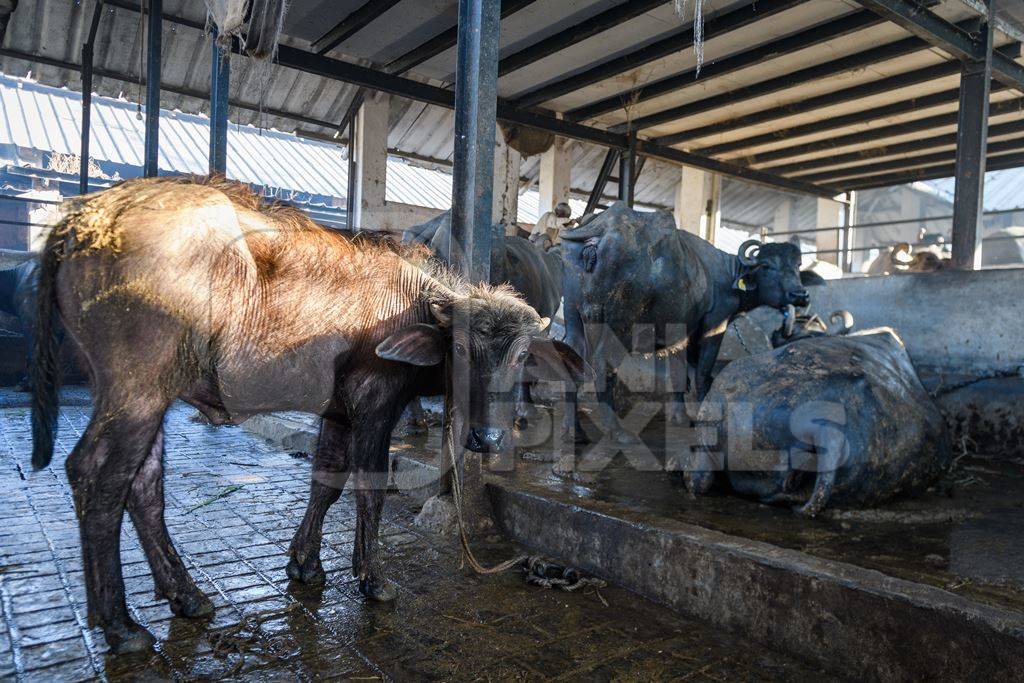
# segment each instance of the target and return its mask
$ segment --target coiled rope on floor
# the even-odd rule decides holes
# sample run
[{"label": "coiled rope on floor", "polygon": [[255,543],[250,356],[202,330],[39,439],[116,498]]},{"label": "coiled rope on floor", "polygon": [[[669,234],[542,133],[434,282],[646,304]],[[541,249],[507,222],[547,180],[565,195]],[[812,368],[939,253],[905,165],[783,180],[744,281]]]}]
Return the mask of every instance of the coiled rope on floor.
[{"label": "coiled rope on floor", "polygon": [[[590,586],[598,589],[607,586],[606,582],[597,578],[582,576],[578,570],[545,561],[540,555],[521,555],[488,567],[483,565],[476,557],[470,545],[463,513],[463,493],[461,477],[455,452],[455,442],[449,402],[450,398],[446,398],[445,434],[442,447],[448,450],[452,473],[452,497],[455,510],[462,550],[469,566],[478,574],[499,574],[518,567],[526,573],[528,583],[545,588],[557,588],[564,591],[572,592],[584,587]],[[604,604],[608,604],[598,591],[598,596]]]}]

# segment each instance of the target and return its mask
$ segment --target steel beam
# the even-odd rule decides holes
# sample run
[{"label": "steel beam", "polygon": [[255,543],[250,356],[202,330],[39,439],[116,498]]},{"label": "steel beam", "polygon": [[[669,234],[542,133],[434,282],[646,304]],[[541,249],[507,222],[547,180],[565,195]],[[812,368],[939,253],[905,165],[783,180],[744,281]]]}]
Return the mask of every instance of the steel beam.
[{"label": "steel beam", "polygon": [[349,38],[356,34],[399,2],[401,0],[369,0],[347,15],[337,24],[312,44],[312,50],[320,54],[325,54]]},{"label": "steel beam", "polygon": [[[519,107],[534,106],[568,93],[609,78],[667,56],[691,48],[694,42],[692,26],[688,26],[668,37],[654,42],[637,50],[601,63],[582,72],[521,94],[512,102]],[[761,0],[704,21],[704,41],[711,39],[801,4],[807,0]]]},{"label": "steel beam", "polygon": [[[781,175],[808,175],[804,172],[825,168],[829,168],[851,163],[861,162],[942,147],[955,146],[958,137],[955,132],[906,142],[876,147],[869,149],[797,162],[765,167],[761,170]],[[1024,133],[1024,120],[989,125],[989,139],[1010,134]]]},{"label": "steel beam", "polygon": [[685,130],[657,138],[660,144],[674,145],[691,140],[698,139],[813,111],[819,109],[855,101],[868,97],[919,84],[958,73],[960,69],[959,64],[952,62],[944,62],[939,64],[858,85],[799,101],[743,115],[724,121]]},{"label": "steel beam", "polygon": [[606,187],[612,171],[620,154],[620,150],[612,148],[608,150],[589,196],[587,204],[583,216],[591,215],[598,206],[598,205]]},{"label": "steel beam", "polygon": [[666,0],[625,0],[624,2],[575,25],[568,31],[560,31],[551,36],[526,47],[500,60],[499,65],[499,77],[530,65],[540,60],[637,17],[655,8],[665,4]]},{"label": "steel beam", "polygon": [[850,126],[957,102],[959,98],[959,88],[947,90],[842,115],[835,116],[801,125],[776,129],[770,132],[709,146],[696,148],[692,151],[701,155],[715,156],[785,140],[789,140],[839,129]]},{"label": "steel beam", "polygon": [[[457,39],[457,25],[445,31],[385,65],[384,72],[391,74],[400,75],[419,64],[436,56],[456,45]],[[343,129],[347,126],[348,122],[358,111],[365,97],[365,93],[361,88],[355,94],[338,128]],[[531,4],[537,0],[503,0],[501,7],[501,18],[507,17]]]},{"label": "steel beam", "polygon": [[161,77],[162,20],[162,0],[148,0],[147,30],[146,89],[145,133],[144,146],[144,176],[153,177],[158,176],[159,150],[160,87]]},{"label": "steel beam", "polygon": [[726,92],[634,119],[633,128],[639,130],[679,120],[693,115],[727,107],[738,101],[747,100],[779,92],[811,82],[869,67],[874,64],[912,54],[929,48],[928,43],[912,37],[856,53],[738,88]]},{"label": "steel beam", "polygon": [[954,268],[972,271],[981,267],[981,242],[983,234],[984,182],[986,167],[990,91],[993,65],[992,48],[994,26],[991,7],[992,0],[988,0],[989,15],[979,31],[985,50],[980,58],[971,58],[964,62],[959,91],[959,97],[952,234],[952,264]]},{"label": "steel beam", "polygon": [[[423,43],[384,66],[388,73],[403,73],[455,46],[457,42],[458,27],[454,26]],[[501,18],[505,18],[531,4],[537,0],[501,0]]]},{"label": "steel beam", "polygon": [[84,194],[88,192],[91,125],[91,98],[93,86],[94,43],[96,37],[103,8],[103,0],[97,0],[91,18],[88,36],[81,48],[82,54],[82,121],[80,146],[79,193]]},{"label": "steel beam", "polygon": [[768,60],[830,41],[882,23],[882,19],[870,11],[863,10],[849,14],[827,23],[728,56],[703,65],[699,70],[695,68],[616,94],[593,103],[570,110],[565,116],[572,120],[581,121],[623,108],[625,103],[636,104],[704,82]]},{"label": "steel beam", "polygon": [[912,0],[855,0],[862,6],[897,24],[930,44],[951,54],[959,60],[979,61],[990,60],[994,79],[1024,93],[1024,67],[1003,55],[991,57],[991,42],[982,35],[975,36],[942,18]]},{"label": "steel beam", "polygon": [[217,30],[215,26],[211,34],[211,64],[209,169],[210,173],[226,174],[229,92],[230,66],[229,55],[222,52],[217,43]]},{"label": "steel beam", "polygon": [[[867,142],[873,142],[892,137],[916,133],[942,127],[956,125],[958,121],[958,113],[954,111],[911,121],[877,127],[855,133],[822,139],[794,146],[744,156],[743,161],[749,165],[760,165],[775,161],[797,157],[816,152],[825,151]],[[1020,112],[1024,106],[1024,97],[990,104],[990,116],[1002,115]],[[1002,86],[992,85],[993,91]]]},{"label": "steel beam", "polygon": [[[282,66],[342,81],[450,109],[454,107],[454,94],[450,90],[379,71],[348,62],[333,59],[281,44],[278,51],[278,63]],[[676,163],[683,163],[724,175],[795,192],[832,198],[836,193],[830,188],[822,188],[777,177],[738,165],[666,147],[647,141],[638,140],[638,153]],[[630,137],[531,111],[523,110],[499,98],[497,106],[497,119],[551,132],[557,135],[608,147],[628,149]]]},{"label": "steel beam", "polygon": [[[845,178],[869,176],[902,169],[907,173],[916,168],[955,163],[956,157],[956,150],[947,150],[918,156],[900,158],[869,164],[832,169],[818,173],[801,175],[795,177],[808,182],[828,182],[835,185],[841,184]],[[1024,138],[988,143],[987,148],[988,155],[1024,151]]]},{"label": "steel beam", "polygon": [[[861,177],[842,182],[841,187],[845,190],[860,190],[899,185],[920,181],[952,177],[955,172],[955,164],[944,164],[917,169],[910,171]],[[1024,167],[1024,154],[1010,154],[987,158],[986,167],[990,171]]]}]

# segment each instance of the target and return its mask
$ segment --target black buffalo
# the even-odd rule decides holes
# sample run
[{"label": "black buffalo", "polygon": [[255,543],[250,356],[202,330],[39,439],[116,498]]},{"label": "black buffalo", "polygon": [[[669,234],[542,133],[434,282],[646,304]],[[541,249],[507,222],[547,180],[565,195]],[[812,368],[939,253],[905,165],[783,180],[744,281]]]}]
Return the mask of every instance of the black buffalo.
[{"label": "black buffalo", "polygon": [[848,335],[804,339],[775,350],[735,360],[718,375],[698,414],[698,449],[686,473],[687,487],[698,495],[710,490],[717,471],[733,491],[768,503],[798,504],[800,513],[814,517],[828,505],[869,506],[926,489],[951,466],[952,454],[943,416],[921,382],[899,336],[887,327]]},{"label": "black buffalo", "polygon": [[[696,235],[676,229],[670,214],[638,212],[618,202],[582,226],[562,232],[562,255],[566,265],[564,289],[567,342],[590,359],[595,368],[605,365],[605,383],[597,389],[605,429],[630,439],[620,427],[611,401],[617,377],[605,349],[615,337],[628,351],[685,351],[687,364],[695,369],[697,398],[701,400],[709,388],[712,371],[727,325],[738,313],[765,305],[780,309],[789,305],[806,306],[810,297],[800,278],[800,248],[793,243],[762,244],[753,239],[744,243],[736,255],[721,251]],[[672,417],[675,422],[684,419],[682,393],[686,385],[685,365],[670,362],[676,396]],[[633,331],[638,324],[653,328],[654,338],[640,342],[648,348],[633,349]]]},{"label": "black buffalo", "polygon": [[853,314],[845,310],[834,311],[829,317],[829,321],[835,328],[830,327],[819,315],[797,310],[795,306],[787,306],[783,311],[783,321],[779,328],[772,332],[770,340],[772,347],[776,348],[802,339],[832,335],[847,335],[852,331],[854,323]]},{"label": "black buffalo", "polygon": [[[38,261],[32,252],[6,252],[0,268],[0,311],[15,318],[18,322],[20,332],[25,336],[29,352],[29,361],[33,344],[33,334],[38,276]],[[27,378],[19,384],[19,390],[27,390],[28,382]]]}]

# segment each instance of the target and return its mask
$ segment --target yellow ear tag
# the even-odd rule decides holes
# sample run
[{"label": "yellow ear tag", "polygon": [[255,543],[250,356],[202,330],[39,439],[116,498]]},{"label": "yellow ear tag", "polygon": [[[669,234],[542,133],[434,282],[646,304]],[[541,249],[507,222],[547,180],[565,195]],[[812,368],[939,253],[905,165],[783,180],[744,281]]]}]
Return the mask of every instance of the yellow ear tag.
[{"label": "yellow ear tag", "polygon": [[744,278],[740,277],[737,282],[737,288],[741,291],[748,291],[747,283],[746,283]]}]

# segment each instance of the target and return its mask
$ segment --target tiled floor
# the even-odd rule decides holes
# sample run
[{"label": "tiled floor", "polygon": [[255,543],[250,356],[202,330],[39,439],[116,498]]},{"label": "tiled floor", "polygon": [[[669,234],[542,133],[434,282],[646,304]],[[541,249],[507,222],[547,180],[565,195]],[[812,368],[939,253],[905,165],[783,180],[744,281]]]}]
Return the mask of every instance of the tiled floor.
[{"label": "tiled floor", "polygon": [[[401,595],[394,605],[364,604],[349,574],[355,514],[351,496],[344,495],[327,517],[323,555],[329,583],[319,590],[291,584],[285,575],[286,548],[305,508],[309,463],[270,448],[238,428],[212,428],[189,421],[191,410],[177,404],[166,420],[168,527],[190,571],[217,606],[214,618],[196,621],[174,618],[165,603],[155,600],[148,566],[126,519],[122,553],[132,615],[160,639],[151,655],[109,656],[101,632],[87,628],[78,534],[62,462],[89,421],[83,394],[72,392],[62,414],[54,466],[38,473],[30,469],[29,410],[6,389],[0,396],[0,675],[22,681],[102,679],[183,680],[234,678],[258,680],[340,678],[355,680],[395,679],[524,680],[551,678],[590,680],[822,680],[821,673],[764,648],[688,620],[617,588],[564,593],[528,586],[519,574],[479,577],[461,566],[455,542],[427,535],[411,525],[412,512],[405,497],[389,497],[383,534],[387,565]],[[480,541],[480,556],[497,560],[512,554],[513,548],[494,537]]]}]

